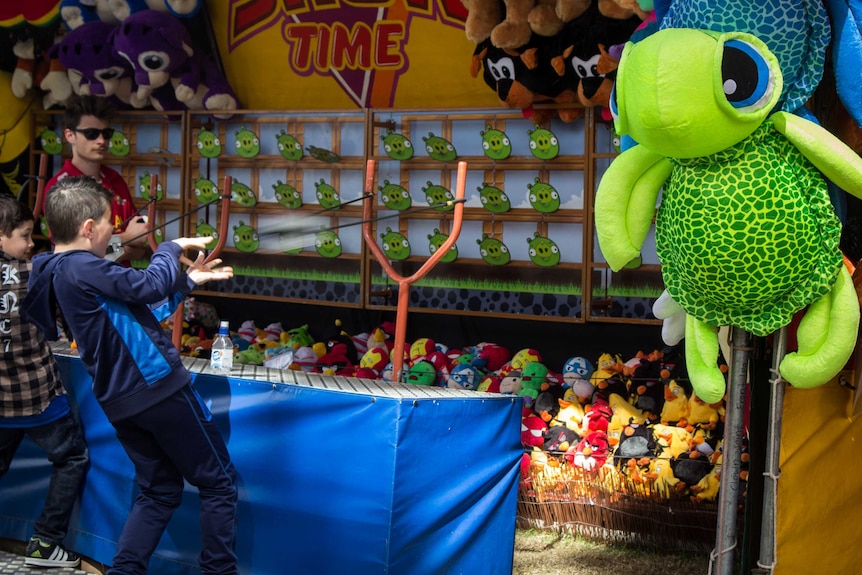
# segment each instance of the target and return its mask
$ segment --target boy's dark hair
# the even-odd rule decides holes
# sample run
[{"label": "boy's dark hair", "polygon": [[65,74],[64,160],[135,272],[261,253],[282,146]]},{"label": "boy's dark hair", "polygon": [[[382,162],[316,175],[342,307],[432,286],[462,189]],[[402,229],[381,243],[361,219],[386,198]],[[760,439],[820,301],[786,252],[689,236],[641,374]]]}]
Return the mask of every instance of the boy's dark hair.
[{"label": "boy's dark hair", "polygon": [[74,242],[77,238],[81,224],[88,219],[100,220],[111,204],[112,194],[97,181],[89,176],[72,176],[61,179],[48,191],[45,203],[45,215],[52,238],[55,244],[66,244]]},{"label": "boy's dark hair", "polygon": [[74,95],[65,102],[64,119],[65,127],[69,129],[74,129],[78,127],[83,116],[93,116],[103,121],[108,122],[113,118],[115,112],[115,108],[107,98],[90,95]]},{"label": "boy's dark hair", "polygon": [[33,222],[34,218],[32,212],[24,204],[13,197],[8,195],[0,195],[0,234],[9,237],[17,228],[26,223]]}]

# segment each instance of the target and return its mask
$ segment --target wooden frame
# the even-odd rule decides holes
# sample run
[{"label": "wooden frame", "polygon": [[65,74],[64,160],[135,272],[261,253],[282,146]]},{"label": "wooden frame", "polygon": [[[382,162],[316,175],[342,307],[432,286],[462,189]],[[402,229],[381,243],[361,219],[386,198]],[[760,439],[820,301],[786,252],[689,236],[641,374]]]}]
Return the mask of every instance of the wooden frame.
[{"label": "wooden frame", "polygon": [[[660,323],[647,313],[637,317],[620,317],[617,287],[652,286],[655,293],[640,298],[639,309],[648,309],[661,290],[660,266],[651,262],[637,270],[611,274],[603,260],[594,239],[593,200],[600,175],[615,155],[607,125],[591,108],[582,119],[568,124],[555,119],[539,127],[516,111],[496,110],[236,111],[230,119],[214,119],[204,111],[177,112],[169,118],[163,112],[121,112],[112,125],[128,136],[130,155],[109,163],[128,180],[139,208],[146,204],[137,183],[148,173],[157,173],[167,192],[156,204],[156,225],[166,225],[165,236],[194,235],[199,225],[216,221],[219,209],[195,196],[196,182],[207,180],[220,189],[226,175],[248,188],[256,197],[252,204],[231,203],[231,224],[240,243],[229,237],[223,254],[239,272],[238,277],[202,293],[213,296],[394,311],[393,287],[361,238],[363,180],[366,161],[372,158],[378,166],[373,179],[377,190],[394,183],[408,191],[413,203],[406,209],[389,209],[378,195],[373,202],[374,238],[389,228],[410,242],[410,256],[392,263],[405,277],[420,267],[430,254],[432,232],[447,235],[451,229],[451,212],[437,211],[422,198],[429,186],[453,187],[458,161],[468,162],[468,186],[457,260],[439,264],[416,287],[417,299],[409,309],[429,313],[571,322]],[[285,253],[281,241],[299,229],[314,236],[312,224],[330,229],[341,244],[340,256],[324,258],[314,245],[305,245],[296,253]],[[528,147],[532,130],[546,128],[558,137],[559,155],[540,160]],[[486,128],[504,131],[511,139],[512,155],[494,160],[481,146]],[[486,185],[497,187],[510,197],[511,210],[496,214],[483,207],[478,192]],[[489,265],[477,245],[486,237],[504,242],[512,259],[504,265]],[[527,196],[537,184],[550,185],[560,196],[559,208],[540,212]],[[559,247],[560,261],[555,266],[529,257],[532,239],[548,239]],[[413,143],[413,157],[399,160],[387,154],[383,139],[393,132]],[[436,159],[425,151],[425,140],[434,136],[454,144],[458,154],[452,159]],[[207,158],[198,147],[198,137],[205,129],[220,138],[221,154]],[[290,209],[278,201],[275,187],[286,183],[302,195],[302,206]],[[292,159],[278,150],[278,134],[294,137],[303,149],[302,158]],[[260,152],[240,155],[234,145],[243,130],[258,137]],[[318,184],[335,189],[341,202],[328,210],[314,194]],[[59,112],[34,112],[34,142],[43,126],[57,125]],[[38,164],[40,146],[32,146],[31,167]],[[313,147],[335,155],[317,158],[309,153]],[[256,233],[258,246],[241,243]],[[281,283],[309,288],[269,287]],[[315,293],[320,282],[332,288]]]}]

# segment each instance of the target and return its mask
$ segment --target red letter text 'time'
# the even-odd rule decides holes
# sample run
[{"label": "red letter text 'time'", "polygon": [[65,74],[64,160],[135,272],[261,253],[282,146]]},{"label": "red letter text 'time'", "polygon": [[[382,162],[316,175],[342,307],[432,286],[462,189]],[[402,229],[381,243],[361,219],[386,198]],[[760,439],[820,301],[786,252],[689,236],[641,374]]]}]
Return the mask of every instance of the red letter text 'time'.
[{"label": "red letter text 'time'", "polygon": [[396,21],[375,22],[373,29],[362,23],[356,23],[349,29],[343,24],[337,23],[332,26],[310,23],[298,23],[285,26],[285,37],[292,46],[292,67],[298,72],[308,72],[312,67],[319,72],[326,72],[332,69],[341,70],[346,68],[363,70],[380,69],[398,69],[404,65],[402,42],[405,36],[403,23]]},{"label": "red letter text 'time'", "polygon": [[[232,44],[239,44],[257,31],[267,28],[281,19],[296,14],[314,13],[316,9],[337,9],[341,6],[348,9],[352,7],[365,8],[387,8],[392,4],[391,0],[232,0],[230,8],[230,28],[229,33]],[[403,0],[407,12],[419,15],[430,16],[439,9],[442,21],[450,23],[465,23],[467,16],[467,11],[461,0]]]}]

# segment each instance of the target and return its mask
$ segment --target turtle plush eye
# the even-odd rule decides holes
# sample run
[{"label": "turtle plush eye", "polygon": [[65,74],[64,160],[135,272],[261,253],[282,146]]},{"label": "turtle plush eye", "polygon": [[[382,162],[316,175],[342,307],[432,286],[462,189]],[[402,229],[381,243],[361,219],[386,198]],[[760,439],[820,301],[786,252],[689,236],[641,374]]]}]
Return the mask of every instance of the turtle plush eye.
[{"label": "turtle plush eye", "polygon": [[728,101],[734,108],[744,111],[753,111],[760,108],[771,99],[775,84],[773,76],[773,71],[764,57],[752,44],[738,39],[730,39],[724,45],[721,69],[723,91]]}]

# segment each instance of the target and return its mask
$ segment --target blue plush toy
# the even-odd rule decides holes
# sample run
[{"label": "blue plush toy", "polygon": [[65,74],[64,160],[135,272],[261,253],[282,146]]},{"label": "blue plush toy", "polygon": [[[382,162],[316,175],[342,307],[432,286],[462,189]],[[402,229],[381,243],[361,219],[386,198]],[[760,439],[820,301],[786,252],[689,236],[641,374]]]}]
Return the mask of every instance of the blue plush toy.
[{"label": "blue plush toy", "polygon": [[862,0],[825,0],[833,25],[832,61],[836,84],[836,91],[844,106],[857,125],[862,127],[862,70]]}]

